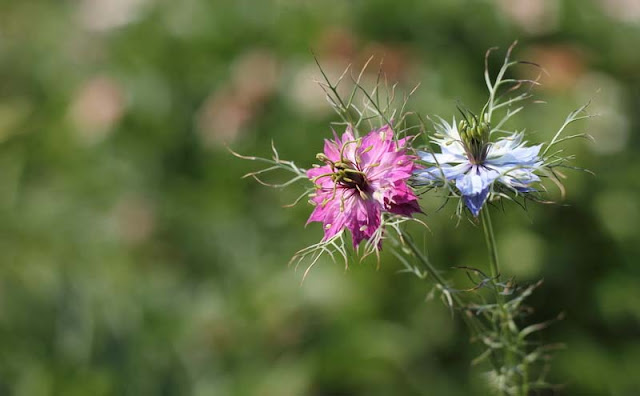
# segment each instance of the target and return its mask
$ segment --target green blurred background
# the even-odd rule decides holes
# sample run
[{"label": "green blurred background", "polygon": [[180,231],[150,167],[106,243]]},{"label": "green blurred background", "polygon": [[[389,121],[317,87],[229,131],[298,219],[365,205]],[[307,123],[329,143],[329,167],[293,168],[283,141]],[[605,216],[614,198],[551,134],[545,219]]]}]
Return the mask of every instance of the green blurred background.
[{"label": "green blurred background", "polygon": [[[439,114],[450,120],[458,99],[476,110],[484,100],[483,59],[486,49],[520,40],[514,56],[542,64],[549,73],[535,95],[547,104],[530,106],[517,121],[535,143],[549,139],[569,111],[593,98],[590,111],[601,116],[573,127],[572,132],[589,131],[598,142],[573,141],[565,148],[578,156],[574,163],[597,173],[567,172],[565,205],[531,205],[527,213],[512,205],[494,215],[504,272],[523,282],[546,279],[531,301],[532,321],[550,319],[563,310],[567,317],[543,333],[546,341],[568,345],[554,359],[551,380],[567,385],[560,395],[640,395],[640,202],[640,3],[636,0],[370,1],[164,0],[9,1],[0,2],[0,395],[482,395],[477,372],[468,363],[480,350],[469,342],[465,327],[438,301],[424,302],[430,286],[398,271],[402,266],[386,252],[378,269],[374,261],[353,264],[346,272],[342,265],[321,260],[301,286],[302,271],[286,266],[294,252],[322,237],[318,224],[302,229],[312,207],[281,208],[301,192],[296,188],[277,192],[240,177],[257,165],[228,155],[224,143],[243,153],[268,156],[272,138],[283,157],[309,168],[336,118],[313,79],[318,77],[311,50],[333,77],[351,62],[358,69],[371,54],[383,60],[387,77],[405,91],[422,82],[409,107],[425,116]],[[454,265],[486,266],[486,255],[480,230],[466,221],[455,227],[452,204],[436,214],[437,199],[424,203],[431,232],[424,240],[433,262],[448,274]]]}]

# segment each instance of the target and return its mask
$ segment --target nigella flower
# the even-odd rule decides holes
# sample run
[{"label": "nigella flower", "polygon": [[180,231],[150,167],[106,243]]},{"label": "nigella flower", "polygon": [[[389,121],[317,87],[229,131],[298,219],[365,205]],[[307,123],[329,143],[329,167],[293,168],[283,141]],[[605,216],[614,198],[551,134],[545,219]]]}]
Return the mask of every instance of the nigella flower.
[{"label": "nigella flower", "polygon": [[345,228],[351,232],[354,248],[364,239],[369,239],[381,225],[381,214],[386,212],[407,216],[420,211],[417,198],[406,182],[415,170],[414,157],[406,153],[407,138],[395,140],[390,126],[386,125],[356,140],[349,127],[341,137],[335,136],[335,140],[325,140],[324,153],[318,154],[317,158],[326,164],[309,169],[306,174],[317,187],[311,201],[316,207],[307,222],[322,222],[324,227],[324,240],[328,240]]},{"label": "nigella flower", "polygon": [[478,216],[495,183],[519,193],[535,191],[530,185],[541,180],[534,172],[542,166],[543,162],[539,156],[541,145],[527,147],[521,132],[499,138],[495,142],[490,141],[490,128],[487,122],[479,122],[474,118],[470,123],[463,119],[457,128],[454,120],[452,126],[443,120],[436,126],[438,134],[431,140],[440,147],[441,153],[419,152],[420,158],[424,161],[435,166],[416,171],[416,179],[429,182],[438,181],[452,182],[459,191],[465,204],[474,216]]}]

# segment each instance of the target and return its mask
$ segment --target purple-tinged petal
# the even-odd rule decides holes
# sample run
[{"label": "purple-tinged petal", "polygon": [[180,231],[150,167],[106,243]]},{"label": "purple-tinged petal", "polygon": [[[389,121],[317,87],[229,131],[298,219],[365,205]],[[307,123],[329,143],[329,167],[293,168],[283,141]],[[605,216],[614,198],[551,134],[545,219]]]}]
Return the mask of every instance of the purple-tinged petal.
[{"label": "purple-tinged petal", "polygon": [[330,160],[334,162],[336,162],[340,160],[340,147],[336,141],[325,139],[324,144],[324,150],[323,150],[326,157]]},{"label": "purple-tinged petal", "polygon": [[[413,156],[406,154],[404,147],[409,138],[405,138],[395,142],[392,128],[387,125],[356,140],[349,128],[341,137],[331,141],[325,141],[325,154],[330,161],[335,162],[341,161],[345,163],[338,166],[324,165],[307,170],[307,176],[316,183],[316,190],[310,201],[316,207],[307,222],[323,222],[324,240],[330,239],[343,229],[348,228],[352,235],[354,246],[373,235],[380,226],[382,212],[389,212],[407,216],[420,211],[417,198],[406,182],[417,168]],[[351,181],[345,182],[345,168],[360,175],[357,182]]]},{"label": "purple-tinged petal", "polygon": [[368,239],[373,235],[380,225],[381,221],[381,208],[375,201],[371,200],[354,199],[349,210],[352,214],[346,224],[352,234],[353,246],[356,247],[363,239]]},{"label": "purple-tinged petal", "polygon": [[469,196],[465,196],[463,197],[465,204],[470,210],[474,217],[478,216],[484,204],[488,197],[489,192],[489,188],[486,189],[477,194]]}]

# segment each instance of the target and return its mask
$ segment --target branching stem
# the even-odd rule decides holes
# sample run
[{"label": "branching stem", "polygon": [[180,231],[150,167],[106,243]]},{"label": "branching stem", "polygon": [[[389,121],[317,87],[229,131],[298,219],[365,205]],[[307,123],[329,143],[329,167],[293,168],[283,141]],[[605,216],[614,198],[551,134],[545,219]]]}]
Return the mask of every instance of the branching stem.
[{"label": "branching stem", "polygon": [[513,320],[512,313],[501,290],[505,288],[500,283],[500,272],[499,261],[496,242],[491,219],[489,206],[485,206],[482,210],[480,216],[483,227],[485,239],[489,254],[491,277],[496,296],[496,301],[499,308],[499,319],[498,327],[501,334],[500,338],[503,340],[504,360],[507,373],[505,373],[508,377],[517,378],[516,372],[519,370],[522,380],[515,390],[515,394],[525,396],[528,394],[528,370],[526,354],[521,354],[522,362],[517,362],[513,359],[518,357],[518,353],[514,354],[514,351],[519,352],[522,346],[516,334],[513,333],[513,329],[517,330]]},{"label": "branching stem", "polygon": [[483,323],[474,315],[469,313],[469,311],[465,309],[466,305],[455,292],[452,292],[446,281],[440,276],[438,272],[427,257],[416,246],[411,237],[404,232],[402,232],[402,238],[413,254],[422,264],[428,273],[443,291],[449,293],[453,301],[459,308],[463,310],[462,318],[472,331],[475,336],[483,334],[485,330]]}]

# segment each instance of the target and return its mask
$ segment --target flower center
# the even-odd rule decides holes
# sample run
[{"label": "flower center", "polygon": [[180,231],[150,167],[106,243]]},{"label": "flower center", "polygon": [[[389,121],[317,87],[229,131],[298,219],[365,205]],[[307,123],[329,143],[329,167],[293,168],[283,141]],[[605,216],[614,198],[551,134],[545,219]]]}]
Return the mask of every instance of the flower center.
[{"label": "flower center", "polygon": [[367,188],[367,179],[364,173],[353,168],[350,163],[340,161],[335,163],[334,164],[334,171],[332,178],[334,182],[348,188],[357,189],[364,192]]},{"label": "flower center", "polygon": [[342,158],[338,161],[334,162],[329,159],[322,153],[318,153],[316,158],[330,166],[332,172],[317,177],[331,177],[331,178],[335,185],[357,190],[364,198],[368,189],[368,181],[364,172],[360,170],[349,160]]},{"label": "flower center", "polygon": [[488,123],[483,121],[481,122],[473,118],[470,123],[466,120],[462,120],[459,125],[459,131],[467,156],[472,164],[482,164],[486,159],[489,146],[489,139],[490,127]]}]

